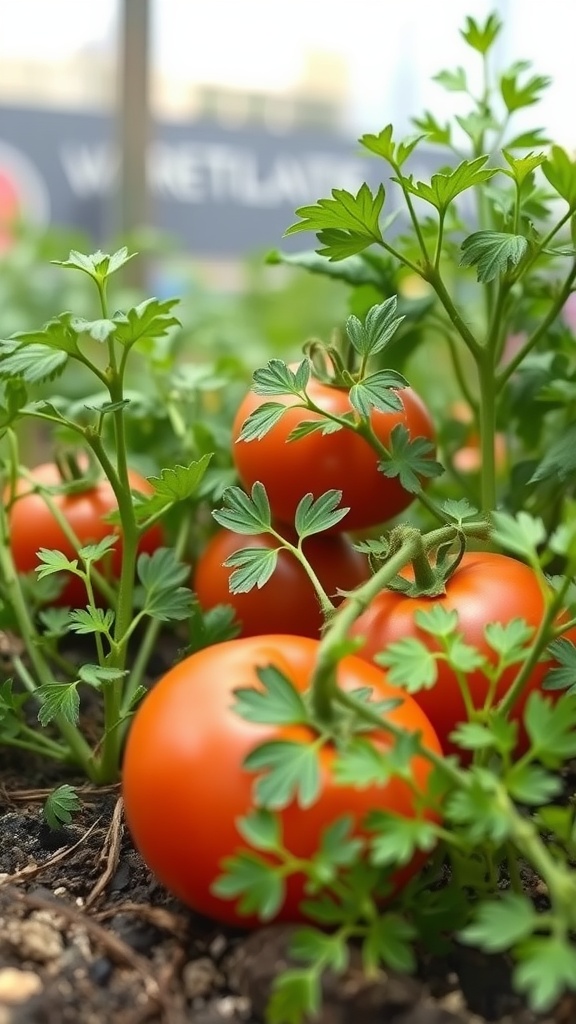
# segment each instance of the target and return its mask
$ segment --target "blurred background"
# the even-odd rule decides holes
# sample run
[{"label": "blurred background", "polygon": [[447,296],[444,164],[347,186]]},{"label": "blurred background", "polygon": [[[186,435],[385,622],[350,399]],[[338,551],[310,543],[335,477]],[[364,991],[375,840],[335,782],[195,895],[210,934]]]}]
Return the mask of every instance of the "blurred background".
[{"label": "blurred background", "polygon": [[[47,260],[65,257],[71,246],[89,251],[127,242],[144,254],[130,266],[130,286],[163,295],[180,293],[197,348],[242,350],[251,362],[269,356],[270,347],[299,349],[306,336],[328,332],[348,310],[345,286],[292,268],[265,266],[264,256],[271,248],[302,249],[313,244],[312,237],[281,238],[298,207],[329,194],[333,186],[356,190],[363,180],[378,181],[379,165],[357,146],[358,134],[378,131],[391,120],[400,135],[413,131],[410,119],[431,108],[440,120],[466,104],[466,97],[446,91],[430,77],[440,69],[464,63],[472,83],[480,68],[458,34],[467,14],[483,20],[494,8],[506,25],[494,54],[499,65],[523,58],[554,80],[537,112],[538,125],[568,149],[576,148],[574,40],[576,32],[576,6],[572,0],[444,0],[438,5],[425,0],[355,0],[348,4],[324,0],[293,0],[287,5],[264,0],[99,0],[98,4],[69,0],[0,0],[0,329],[3,333],[30,328],[76,300],[70,276],[49,268]],[[516,120],[534,127],[530,109]]]}]

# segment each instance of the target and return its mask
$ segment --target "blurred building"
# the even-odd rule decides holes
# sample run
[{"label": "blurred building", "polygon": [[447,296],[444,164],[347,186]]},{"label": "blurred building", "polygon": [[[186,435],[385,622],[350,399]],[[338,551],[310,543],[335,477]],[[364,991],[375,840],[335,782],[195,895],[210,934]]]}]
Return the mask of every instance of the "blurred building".
[{"label": "blurred building", "polygon": [[[347,62],[341,55],[311,49],[304,56],[301,74],[292,87],[284,90],[245,90],[204,82],[186,82],[151,69],[151,104],[154,115],[160,120],[185,121],[207,118],[228,126],[259,125],[278,133],[307,128],[338,132],[343,127],[349,86]],[[0,62],[0,104],[11,106],[41,106],[69,110],[112,111],[116,93],[116,65],[113,45],[84,47],[67,59],[55,63],[48,53],[44,59],[4,58]]]}]

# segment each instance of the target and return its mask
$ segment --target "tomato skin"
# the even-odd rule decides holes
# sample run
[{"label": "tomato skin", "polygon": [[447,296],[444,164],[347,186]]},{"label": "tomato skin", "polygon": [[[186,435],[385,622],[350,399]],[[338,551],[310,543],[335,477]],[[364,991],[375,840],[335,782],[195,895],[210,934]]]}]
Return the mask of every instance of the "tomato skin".
[{"label": "tomato skin", "polygon": [[[253,411],[270,399],[250,391],[243,400],[236,414],[232,429],[234,463],[244,487],[249,490],[257,480],[265,485],[274,517],[292,525],[296,508],[302,497],[310,491],[316,498],[330,489],[343,490],[342,505],[351,507],[344,520],[332,530],[354,530],[374,526],[391,519],[410,505],[415,497],[403,489],[397,478],[388,478],[378,470],[379,456],[365,439],[345,428],[330,434],[314,433],[287,443],[288,434],[302,421],[323,419],[320,415],[301,408],[289,409],[262,439],[250,441],[238,440],[244,422]],[[404,410],[386,413],[374,410],[371,417],[372,428],[384,445],[388,445],[392,429],[398,424],[405,425],[411,437],[422,436],[434,441],[434,428],[428,409],[414,390],[408,387],[397,392]],[[307,388],[310,398],[322,409],[335,415],[342,415],[352,410],[347,390],[326,385],[312,378]],[[273,401],[291,407],[299,400],[294,396],[274,396]]]},{"label": "tomato skin", "polygon": [[[236,827],[236,820],[253,810],[252,791],[255,776],[241,767],[246,755],[262,741],[284,738],[308,742],[308,729],[255,724],[241,719],[232,709],[233,691],[239,687],[260,687],[255,668],[273,664],[290,678],[300,692],[307,688],[315,662],[319,641],[280,634],[232,640],[203,649],[181,662],[159,681],[139,707],[129,732],[123,767],[123,794],[128,825],[137,848],[159,880],[190,907],[221,922],[250,928],[259,922],[236,912],[235,901],[217,898],[209,889],[221,872],[222,859],[248,846]],[[304,811],[293,802],[281,814],[285,845],[297,856],[308,857],[316,850],[321,832],[337,818],[349,813],[357,824],[369,810],[384,808],[410,817],[414,812],[414,796],[402,779],[364,789],[335,785],[330,774],[331,751],[328,747],[322,755],[322,786],[318,802]],[[340,687],[372,686],[377,697],[400,696],[387,682],[383,672],[352,656],[343,659],[337,672]],[[420,730],[426,747],[439,754],[441,748],[432,727],[410,697],[389,714],[394,722],[411,730]],[[276,920],[303,920],[298,906],[303,896],[302,878],[295,876],[289,880],[286,899]],[[422,756],[413,761],[416,790],[425,791],[430,763]],[[395,883],[400,887],[427,859],[423,854],[396,874]],[[388,745],[388,735],[383,732],[376,739]]]},{"label": "tomato skin", "polygon": [[[323,624],[323,618],[313,586],[302,566],[290,552],[284,549],[279,552],[274,573],[262,588],[253,588],[249,593],[231,594],[229,590],[229,579],[233,569],[224,566],[223,562],[234,552],[243,548],[274,549],[278,547],[278,541],[268,533],[251,536],[242,535],[223,528],[212,537],[199,557],[195,569],[193,585],[202,609],[207,610],[219,604],[231,604],[242,626],[240,636],[250,636],[278,632],[318,638]],[[316,534],[303,541],[303,551],[328,595],[338,605],[342,599],[337,597],[337,589],[351,591],[370,577],[370,569],[367,557],[355,550],[349,538],[342,534],[328,536]],[[298,542],[294,532],[282,527],[282,533],[293,545]]]},{"label": "tomato skin", "polygon": [[[418,638],[431,650],[439,650],[440,646],[434,638],[415,624],[414,615],[418,609],[429,609],[435,604],[459,613],[459,630],[465,643],[475,647],[494,663],[497,657],[484,638],[485,625],[494,622],[507,623],[516,618],[521,618],[537,629],[545,613],[545,601],[537,577],[531,568],[513,558],[498,553],[467,552],[446,586],[446,595],[416,598],[390,591],[381,592],[355,622],[349,633],[354,637],[364,637],[364,644],[357,655],[370,661],[391,643],[406,638]],[[467,761],[468,755],[447,738],[457,724],[467,720],[464,703],[455,673],[445,662],[439,660],[437,681],[432,688],[422,690],[412,695],[434,726],[446,753],[454,753]],[[539,688],[551,665],[549,661],[538,663],[532,673],[523,694],[512,710],[511,717],[520,722],[517,753],[526,750],[528,738],[521,723],[523,710],[529,693]],[[488,683],[481,671],[477,669],[467,677],[475,708],[482,708],[486,696]],[[496,700],[502,699],[516,674],[517,666],[511,665],[503,672],[496,688]],[[566,634],[576,639],[576,631]]]},{"label": "tomato skin", "polygon": [[[21,573],[30,573],[41,563],[36,554],[41,547],[61,550],[70,561],[77,557],[74,548],[55,519],[41,495],[31,492],[29,480],[20,477],[16,486],[17,497],[8,514],[11,550],[17,570]],[[106,478],[83,491],[69,495],[53,494],[52,499],[82,544],[96,543],[116,531],[119,537],[110,557],[99,566],[106,576],[117,579],[121,572],[122,547],[118,529],[104,521],[104,516],[118,507],[111,485]],[[83,581],[72,574],[66,574],[69,578],[54,604],[75,607],[85,606],[88,599]],[[61,484],[61,475],[55,463],[43,463],[30,471],[35,481],[47,486]],[[151,553],[163,544],[163,531],[159,525],[155,525],[142,536],[138,551]],[[153,493],[153,489],[147,480],[135,471],[129,471],[131,487],[147,495]]]}]

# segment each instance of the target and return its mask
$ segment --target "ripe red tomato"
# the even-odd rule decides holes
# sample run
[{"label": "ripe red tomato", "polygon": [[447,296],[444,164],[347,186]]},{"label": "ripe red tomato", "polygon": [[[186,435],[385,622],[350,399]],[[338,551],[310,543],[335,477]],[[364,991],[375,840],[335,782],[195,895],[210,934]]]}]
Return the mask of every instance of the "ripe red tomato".
[{"label": "ripe red tomato", "polygon": [[[36,553],[41,548],[61,550],[70,561],[76,557],[75,549],[53,516],[42,496],[32,492],[30,483],[22,477],[16,487],[17,497],[9,511],[10,546],[17,570],[22,573],[32,572],[40,563]],[[79,540],[81,545],[96,543],[114,532],[118,533],[119,539],[111,553],[98,567],[108,578],[117,579],[121,570],[122,548],[119,530],[103,520],[105,515],[117,508],[116,498],[109,482],[104,478],[85,490],[67,495],[55,494],[52,499]],[[66,574],[69,578],[54,604],[82,607],[87,603],[86,589],[81,579],[71,574]],[[55,463],[45,463],[34,468],[31,473],[36,481],[47,486],[61,484],[61,476]],[[163,544],[163,531],[159,525],[154,525],[141,539],[139,551],[151,553]],[[132,470],[129,475],[132,488],[144,494],[153,493],[153,489],[146,479]]]},{"label": "ripe red tomato", "polygon": [[[440,645],[436,639],[415,624],[414,615],[420,609],[429,609],[435,604],[458,613],[460,631],[465,643],[476,648],[494,664],[498,658],[485,639],[484,630],[489,623],[498,622],[504,625],[516,618],[524,619],[530,626],[539,627],[545,610],[544,598],[536,575],[531,568],[513,558],[497,553],[467,552],[446,586],[446,593],[440,596],[416,598],[386,590],[380,593],[354,623],[351,635],[364,638],[364,644],[357,654],[369,661],[391,643],[406,638],[418,638],[431,650],[440,650]],[[431,689],[422,689],[413,695],[434,726],[447,753],[463,754],[448,738],[458,723],[468,720],[464,703],[455,673],[443,660],[437,663],[437,681]],[[540,687],[551,663],[541,661],[533,670],[524,692],[511,713],[511,717],[520,721],[529,692]],[[476,669],[467,678],[474,706],[481,710],[486,700],[488,685],[485,675]],[[496,689],[496,700],[500,700],[506,693],[518,670],[513,664],[502,673]],[[521,725],[518,750],[525,749],[527,738]]]},{"label": "ripe red tomato", "polygon": [[[232,709],[233,691],[240,687],[261,688],[255,668],[275,665],[302,691],[308,687],[320,641],[281,634],[232,640],[203,649],[181,662],[164,676],[138,708],[129,733],[123,767],[123,794],[128,825],[141,856],[162,883],[192,908],[219,921],[247,927],[258,923],[237,913],[234,902],[218,898],[210,889],[222,871],[222,861],[247,845],[237,828],[237,820],[253,810],[253,774],[242,767],[247,754],[262,742],[279,738],[308,743],[313,733],[307,728],[256,724],[241,719]],[[321,754],[321,791],[317,802],[303,811],[294,801],[281,813],[285,846],[296,856],[307,858],[317,849],[322,831],[339,817],[350,814],[358,827],[369,810],[384,809],[405,817],[414,816],[415,794],[403,780],[394,778],[386,784],[358,788],[336,784],[330,771],[335,751],[328,745]],[[369,686],[377,699],[401,696],[396,688],[389,685],[383,672],[351,655],[340,662],[338,684],[347,690]],[[410,697],[388,714],[397,725],[422,734],[422,742],[432,751],[440,753],[440,744],[428,720]],[[289,880],[287,894],[277,920],[301,920],[300,904],[303,894],[303,878],[295,875]],[[430,768],[428,760],[417,756],[412,763],[415,792],[425,792]],[[423,854],[396,873],[394,882],[399,888],[427,859]],[[372,734],[383,747],[391,745],[389,733]]]},{"label": "ripe red tomato", "polygon": [[[274,516],[280,521],[293,523],[295,510],[302,497],[310,491],[316,498],[332,488],[343,491],[342,505],[351,507],[338,529],[354,530],[374,526],[390,519],[407,508],[415,496],[404,490],[397,478],[388,478],[378,470],[379,456],[365,439],[345,428],[329,434],[314,433],[287,443],[288,434],[303,421],[322,419],[319,415],[300,408],[290,409],[261,440],[238,441],[244,422],[251,413],[269,399],[250,391],[239,406],[233,425],[233,456],[237,471],[245,488],[249,490],[257,480],[265,485]],[[388,446],[392,429],[399,424],[405,426],[412,438],[423,436],[432,442],[434,430],[429,412],[417,393],[408,387],[397,391],[404,411],[388,412],[372,411],[371,422],[375,433],[384,445]],[[322,409],[337,416],[353,411],[346,389],[326,385],[312,378],[307,389],[309,396]],[[292,407],[298,400],[293,396],[274,396],[273,401]]]},{"label": "ripe red tomato", "polygon": [[[224,566],[223,562],[236,551],[243,548],[275,549],[279,541],[267,534],[245,536],[222,528],[210,540],[200,556],[196,565],[193,585],[202,609],[207,610],[219,604],[231,604],[241,625],[241,636],[251,636],[269,633],[282,632],[303,636],[318,637],[323,624],[323,616],[313,587],[303,567],[288,550],[278,552],[276,567],[272,576],[262,588],[254,588],[248,593],[230,594],[229,579],[233,569]],[[355,550],[350,540],[343,534],[329,536],[315,535],[303,541],[303,551],[328,595],[337,605],[342,599],[337,597],[337,590],[353,590],[370,576],[369,562],[364,555]],[[282,531],[287,540],[295,544],[297,540],[295,533],[284,527]]]}]

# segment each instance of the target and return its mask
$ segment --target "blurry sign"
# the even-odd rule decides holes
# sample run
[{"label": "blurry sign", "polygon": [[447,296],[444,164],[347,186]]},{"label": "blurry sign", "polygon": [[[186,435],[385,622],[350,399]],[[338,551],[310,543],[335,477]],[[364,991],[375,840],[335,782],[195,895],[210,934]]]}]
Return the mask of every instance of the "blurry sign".
[{"label": "blurry sign", "polygon": [[[294,220],[294,209],[328,195],[333,187],[356,191],[364,180],[374,179],[375,160],[359,155],[356,141],[321,131],[303,130],[279,136],[256,126],[227,129],[208,121],[158,125],[148,156],[148,171],[153,207],[154,226],[175,236],[186,250],[201,256],[241,256],[253,250],[278,245],[287,226]],[[114,214],[119,165],[112,119],[103,115],[22,108],[0,108],[0,225],[14,213],[38,223],[50,222],[85,229],[98,243],[114,233]],[[302,248],[302,241],[286,240],[282,248]]]}]

